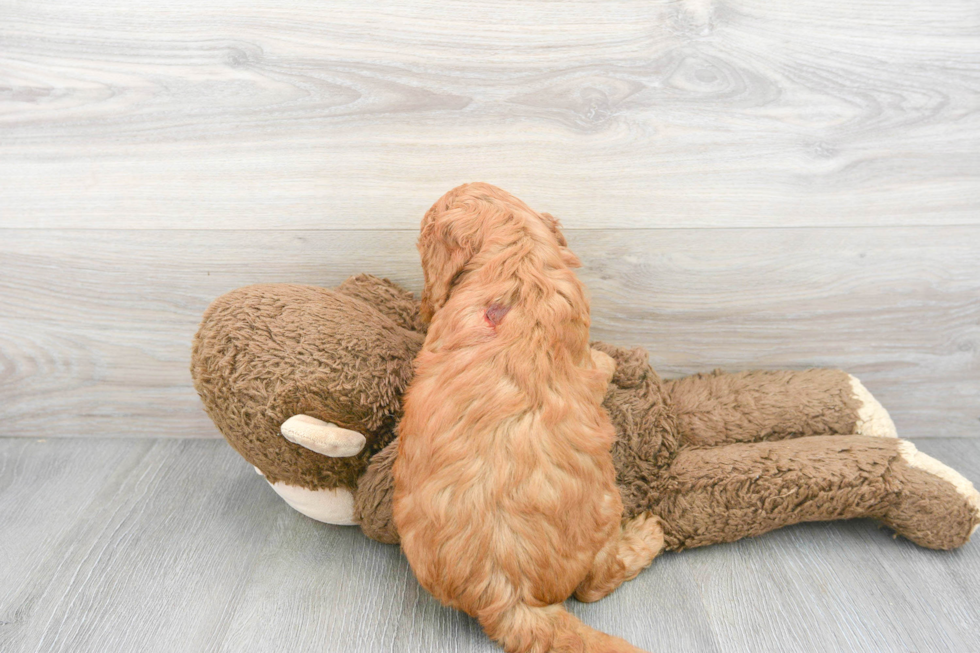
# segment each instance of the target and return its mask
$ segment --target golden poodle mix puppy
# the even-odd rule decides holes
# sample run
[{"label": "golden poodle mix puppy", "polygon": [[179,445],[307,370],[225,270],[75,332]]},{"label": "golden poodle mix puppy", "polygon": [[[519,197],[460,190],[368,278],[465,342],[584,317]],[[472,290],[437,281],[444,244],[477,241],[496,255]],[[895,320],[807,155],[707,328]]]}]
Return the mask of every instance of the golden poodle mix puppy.
[{"label": "golden poodle mix puppy", "polygon": [[419,246],[425,278],[421,311],[430,324],[404,404],[394,476],[394,517],[405,553],[421,585],[443,603],[470,613],[506,651],[638,651],[625,641],[591,629],[567,612],[561,603],[572,594],[584,602],[600,599],[648,565],[664,544],[658,519],[647,515],[622,525],[622,506],[610,452],[615,434],[601,403],[614,366],[611,359],[589,349],[589,307],[583,286],[571,269],[580,265],[550,214],[536,212],[503,190],[483,183],[460,186],[437,201],[423,219]]}]

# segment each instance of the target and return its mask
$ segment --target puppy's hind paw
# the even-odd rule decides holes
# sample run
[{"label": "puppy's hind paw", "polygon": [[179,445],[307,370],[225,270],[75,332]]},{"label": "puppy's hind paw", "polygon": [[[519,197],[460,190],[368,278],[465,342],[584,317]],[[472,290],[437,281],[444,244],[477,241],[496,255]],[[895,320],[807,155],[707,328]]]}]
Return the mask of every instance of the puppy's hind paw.
[{"label": "puppy's hind paw", "polygon": [[626,581],[632,579],[641,571],[652,563],[653,559],[663,551],[665,547],[663,525],[660,519],[651,513],[644,513],[623,525],[623,542],[620,549],[620,557],[626,565],[627,573]]}]

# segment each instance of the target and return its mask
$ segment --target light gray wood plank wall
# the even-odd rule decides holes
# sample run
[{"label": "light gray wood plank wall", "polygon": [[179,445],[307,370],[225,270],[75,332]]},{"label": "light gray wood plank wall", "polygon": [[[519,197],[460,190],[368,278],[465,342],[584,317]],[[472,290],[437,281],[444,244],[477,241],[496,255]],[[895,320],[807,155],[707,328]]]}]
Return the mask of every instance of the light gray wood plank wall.
[{"label": "light gray wood plank wall", "polygon": [[[916,228],[569,231],[569,242],[585,262],[581,274],[593,294],[593,338],[649,349],[653,365],[666,377],[714,369],[841,367],[859,376],[893,413],[901,434],[909,436],[980,436],[980,227]],[[0,246],[0,293],[6,301],[0,331],[4,400],[0,405],[0,435],[197,437],[216,435],[191,386],[188,369],[190,343],[204,308],[221,293],[251,283],[281,281],[336,286],[353,270],[385,275],[415,291],[422,282],[412,231],[232,231],[44,230],[12,230]]]},{"label": "light gray wood plank wall", "polygon": [[474,0],[467,2],[199,0],[135,3],[130,0],[1,0],[0,10],[0,188],[5,226],[108,228],[415,228],[419,208],[461,181],[486,180],[508,188],[534,205],[548,205],[572,227],[978,224],[980,203],[980,13],[974,0],[882,1],[655,0],[546,2]]},{"label": "light gray wood plank wall", "polygon": [[443,191],[464,180],[491,180],[564,220],[593,294],[596,338],[649,348],[656,368],[668,377],[713,368],[840,366],[860,376],[893,413],[903,436],[980,436],[980,12],[973,1],[901,2],[711,0],[592,2],[269,2],[265,0],[172,0],[145,6],[122,0],[0,0],[0,436],[216,436],[196,401],[187,372],[190,338],[208,301],[235,286],[267,280],[334,285],[353,272],[373,272],[417,289],[420,277],[413,241],[420,215]]}]

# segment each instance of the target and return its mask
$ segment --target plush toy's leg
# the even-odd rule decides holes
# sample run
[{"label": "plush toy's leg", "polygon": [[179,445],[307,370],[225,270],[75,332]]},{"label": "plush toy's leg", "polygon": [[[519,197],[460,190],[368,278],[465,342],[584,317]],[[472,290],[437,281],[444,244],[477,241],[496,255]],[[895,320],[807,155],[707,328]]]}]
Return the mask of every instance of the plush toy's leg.
[{"label": "plush toy's leg", "polygon": [[721,373],[701,374],[666,382],[673,404],[682,444],[709,446],[740,442],[754,442],[815,435],[839,435],[852,434],[895,437],[895,427],[887,413],[856,378],[839,370],[815,369],[803,371],[757,371],[734,374]]},{"label": "plush toy's leg", "polygon": [[667,484],[658,493],[650,510],[663,520],[666,543],[669,549],[681,549],[757,535],[787,525],[801,522],[866,517],[879,519],[897,532],[920,545],[931,548],[948,549],[963,545],[980,522],[980,496],[969,482],[955,471],[915,450],[912,444],[901,440],[860,436],[827,436],[696,449],[680,449],[672,463]]},{"label": "plush toy's leg", "polygon": [[664,550],[664,533],[659,519],[651,514],[644,513],[624,524],[619,537],[609,541],[596,557],[590,574],[575,591],[575,597],[582,602],[593,602],[605,597],[623,583],[636,577],[638,573],[651,564],[652,560]]}]

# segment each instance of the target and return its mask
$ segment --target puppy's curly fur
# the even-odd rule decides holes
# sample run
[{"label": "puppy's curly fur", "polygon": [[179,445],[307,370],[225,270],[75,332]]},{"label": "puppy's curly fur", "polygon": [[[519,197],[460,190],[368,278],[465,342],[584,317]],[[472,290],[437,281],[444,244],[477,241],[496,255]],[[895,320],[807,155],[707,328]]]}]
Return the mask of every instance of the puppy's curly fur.
[{"label": "puppy's curly fur", "polygon": [[450,191],[426,212],[419,244],[425,278],[421,312],[430,323],[425,343],[416,360],[416,375],[405,396],[398,457],[394,465],[394,518],[406,555],[420,583],[440,601],[471,614],[506,651],[637,651],[627,642],[593,630],[568,613],[560,603],[573,593],[582,600],[596,600],[639,572],[664,547],[659,522],[646,514],[621,527],[622,507],[610,450],[616,434],[601,403],[612,370],[611,359],[593,356],[588,344],[589,308],[583,287],[571,268],[580,266],[551,215],[535,212],[513,196],[488,184],[468,184]]}]

